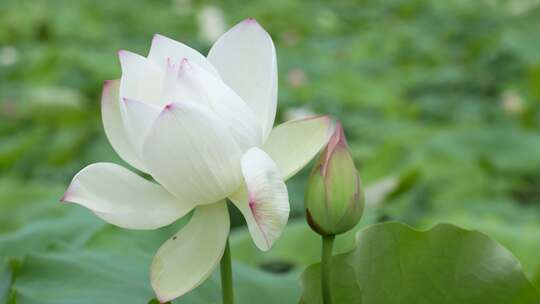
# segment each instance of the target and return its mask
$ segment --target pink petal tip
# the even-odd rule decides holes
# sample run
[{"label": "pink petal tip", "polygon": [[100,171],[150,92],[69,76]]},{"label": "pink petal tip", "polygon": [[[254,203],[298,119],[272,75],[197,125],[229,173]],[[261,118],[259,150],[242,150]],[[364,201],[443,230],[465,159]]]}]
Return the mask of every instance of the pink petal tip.
[{"label": "pink petal tip", "polygon": [[182,58],[180,62],[180,68],[181,70],[185,70],[191,68],[191,66],[190,61],[186,58]]},{"label": "pink petal tip", "polygon": [[68,200],[68,193],[69,189],[67,190],[66,191],[60,199],[59,202],[62,203],[66,203],[70,202]]},{"label": "pink petal tip", "polygon": [[175,104],[174,103],[170,103],[166,105],[165,106],[163,110],[164,111],[172,110],[175,106]]},{"label": "pink petal tip", "polygon": [[160,34],[154,34],[152,40],[153,41],[162,39],[164,36]]},{"label": "pink petal tip", "polygon": [[103,86],[101,98],[102,102],[105,102],[110,99],[106,97],[110,94],[109,93],[110,89],[113,82],[112,80],[106,80],[103,82]]}]

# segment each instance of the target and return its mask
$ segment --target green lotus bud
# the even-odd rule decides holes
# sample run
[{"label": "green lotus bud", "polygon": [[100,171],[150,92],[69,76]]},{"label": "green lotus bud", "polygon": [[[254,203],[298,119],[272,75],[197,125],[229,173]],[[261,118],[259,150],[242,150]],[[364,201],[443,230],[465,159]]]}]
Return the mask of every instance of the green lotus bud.
[{"label": "green lotus bud", "polygon": [[343,129],[340,123],[337,123],[334,132],[309,177],[305,195],[305,204],[307,220],[313,230],[322,235],[333,235],[343,233],[353,228],[360,220],[364,207],[364,199],[360,187],[360,180],[346,141]]}]

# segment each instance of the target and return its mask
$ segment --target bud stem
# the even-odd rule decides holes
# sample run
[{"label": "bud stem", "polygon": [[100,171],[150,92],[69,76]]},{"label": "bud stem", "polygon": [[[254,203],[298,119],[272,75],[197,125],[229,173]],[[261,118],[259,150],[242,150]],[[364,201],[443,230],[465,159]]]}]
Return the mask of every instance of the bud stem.
[{"label": "bud stem", "polygon": [[229,239],[227,239],[225,250],[220,262],[220,268],[222,291],[222,304],[234,304],[233,284],[232,271],[231,258],[231,254],[229,242]]},{"label": "bud stem", "polygon": [[322,235],[322,250],[321,273],[321,284],[322,290],[323,304],[332,304],[331,291],[331,260],[332,256],[333,246],[335,235]]}]

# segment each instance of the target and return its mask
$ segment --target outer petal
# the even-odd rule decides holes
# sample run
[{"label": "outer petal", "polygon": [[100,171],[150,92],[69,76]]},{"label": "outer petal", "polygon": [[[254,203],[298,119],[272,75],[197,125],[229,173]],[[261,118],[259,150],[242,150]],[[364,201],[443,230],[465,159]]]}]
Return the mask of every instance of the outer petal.
[{"label": "outer petal", "polygon": [[160,247],[152,263],[150,275],[152,287],[161,303],[170,301],[185,294],[199,285],[210,275],[222,256],[230,228],[229,216],[226,204],[222,201],[211,205],[197,207],[189,223]]},{"label": "outer petal", "polygon": [[140,157],[142,152],[142,145],[151,127],[161,111],[161,109],[154,105],[126,98],[123,98],[121,104],[121,111],[123,118],[125,129],[131,143]]},{"label": "outer petal", "polygon": [[262,143],[262,130],[255,115],[248,105],[229,87],[221,80],[206,71],[196,64],[189,62],[187,59],[182,61],[179,70],[179,74],[177,90],[177,96],[178,100],[191,100],[199,102],[207,106],[211,109],[227,123],[231,133],[240,146],[244,151],[253,146],[260,146]]},{"label": "outer petal", "polygon": [[101,106],[102,117],[105,133],[114,150],[121,158],[132,166],[144,172],[149,172],[140,158],[130,142],[123,123],[120,107],[119,94],[119,88],[120,84],[119,80],[110,80],[105,82],[103,90]]},{"label": "outer petal", "polygon": [[194,206],[179,201],[172,195],[160,186],[148,181],[126,169],[118,165],[110,163],[96,163],[86,167],[76,174],[61,201],[76,203],[88,208],[101,218],[110,223],[127,229],[155,229],[171,223],[191,210]]},{"label": "outer petal", "polygon": [[328,141],[333,132],[334,126],[329,116],[320,116],[312,118],[290,121],[282,124],[273,129],[263,148],[268,154],[277,164],[285,180],[291,177],[306,165],[320,150]]},{"label": "outer petal", "polygon": [[153,37],[151,48],[149,52],[148,59],[155,63],[159,66],[162,67],[166,66],[167,62],[170,61],[174,63],[179,63],[182,59],[186,58],[196,63],[215,76],[219,78],[219,75],[214,67],[204,56],[197,51],[182,43],[162,35],[157,34]]},{"label": "outer petal", "polygon": [[209,204],[225,198],[237,188],[241,182],[240,166],[241,150],[229,132],[225,123],[209,109],[201,105],[185,103],[179,104],[175,103],[167,105],[155,122],[143,146],[143,157],[153,176],[157,181],[178,197],[190,202],[198,204]]},{"label": "outer petal", "polygon": [[220,37],[210,50],[208,58],[218,71],[222,79],[253,109],[259,120],[263,130],[263,138],[266,138],[272,128],[275,118],[277,103],[277,65],[275,47],[269,34],[253,19],[247,19],[234,27]]},{"label": "outer petal", "polygon": [[120,91],[120,98],[128,98],[158,105],[165,105],[168,101],[161,100],[165,76],[165,70],[144,57],[140,55],[127,51],[118,51],[122,72]]},{"label": "outer petal", "polygon": [[290,210],[287,190],[286,186],[276,165],[268,155],[258,148],[252,148],[242,157],[242,170],[246,185],[239,191],[230,197],[231,201],[237,206],[245,218],[251,235],[258,248],[265,251],[271,248],[272,244],[280,235],[287,222]]}]

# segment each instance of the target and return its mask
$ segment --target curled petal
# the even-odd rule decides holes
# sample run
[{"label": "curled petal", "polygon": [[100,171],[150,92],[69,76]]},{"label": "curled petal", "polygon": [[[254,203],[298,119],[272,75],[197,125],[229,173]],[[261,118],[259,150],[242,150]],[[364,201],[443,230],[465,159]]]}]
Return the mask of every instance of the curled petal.
[{"label": "curled petal", "polygon": [[130,229],[155,229],[169,224],[181,217],[191,210],[194,206],[180,201],[160,186],[145,179],[118,165],[110,163],[96,163],[86,167],[76,174],[61,201],[76,203],[89,209],[106,221],[117,226]]},{"label": "curled petal", "polygon": [[193,216],[187,225],[160,247],[152,262],[150,276],[152,286],[159,300],[163,303],[170,301],[183,295],[201,284],[211,273],[222,257],[230,228],[229,216],[225,202],[221,201],[210,205],[198,206],[195,210]]},{"label": "curled petal", "polygon": [[208,58],[218,71],[221,77],[252,109],[256,115],[261,125],[263,133],[263,139],[267,137],[273,125],[275,117],[277,104],[277,64],[275,48],[270,35],[253,19],[248,19],[235,26],[219,38],[209,51]]},{"label": "curled petal", "polygon": [[151,48],[149,52],[148,59],[150,60],[159,66],[164,67],[168,62],[179,63],[182,59],[186,58],[196,63],[216,77],[219,77],[219,75],[211,63],[201,54],[197,51],[182,43],[162,35],[157,34],[153,37]]},{"label": "curled petal", "polygon": [[290,210],[287,189],[283,179],[276,165],[268,155],[258,148],[251,148],[242,158],[242,171],[245,181],[245,187],[234,194],[230,196],[231,201],[237,206],[245,218],[251,235],[258,248],[264,251],[270,249],[274,242],[280,235],[287,222]]},{"label": "curled petal", "polygon": [[149,172],[131,143],[127,134],[123,121],[120,106],[119,92],[120,80],[109,80],[104,83],[101,105],[102,119],[106,136],[116,152],[121,158],[132,166],[144,172]]},{"label": "curled petal", "polygon": [[226,124],[208,108],[201,105],[190,103],[176,103],[167,105],[158,117],[151,129],[143,146],[143,157],[154,178],[172,193],[184,200],[197,204],[209,204],[225,198],[237,188],[241,181],[240,166],[241,150],[229,132]]},{"label": "curled petal", "polygon": [[285,180],[291,177],[306,165],[327,143],[334,129],[334,125],[329,116],[320,116],[311,118],[295,120],[286,122],[274,128],[271,133],[263,148],[268,154],[277,164]]}]

